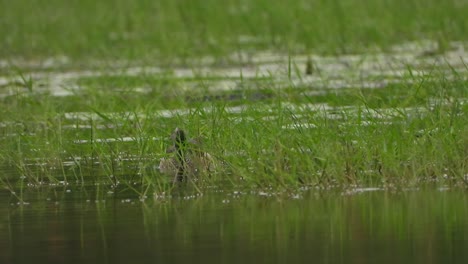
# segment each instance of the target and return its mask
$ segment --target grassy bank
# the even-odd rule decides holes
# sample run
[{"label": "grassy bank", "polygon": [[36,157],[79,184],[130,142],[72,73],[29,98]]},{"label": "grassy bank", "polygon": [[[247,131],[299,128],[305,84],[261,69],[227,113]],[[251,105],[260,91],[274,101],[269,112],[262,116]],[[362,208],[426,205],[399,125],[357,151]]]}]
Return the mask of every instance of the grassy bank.
[{"label": "grassy bank", "polygon": [[13,2],[0,1],[0,57],[5,58],[36,60],[65,55],[77,63],[86,59],[135,59],[155,63],[168,62],[194,56],[205,55],[221,58],[236,52],[269,49],[284,51],[338,54],[363,51],[373,47],[385,48],[396,43],[425,39],[438,41],[442,50],[449,41],[468,39],[466,15],[468,11],[468,5],[462,1],[415,0],[407,1],[400,0],[388,2],[376,1],[313,1],[295,0],[286,2],[278,0],[236,1],[144,1],[132,2],[120,0],[116,1],[50,1],[46,4],[40,1],[28,1],[21,0]]}]

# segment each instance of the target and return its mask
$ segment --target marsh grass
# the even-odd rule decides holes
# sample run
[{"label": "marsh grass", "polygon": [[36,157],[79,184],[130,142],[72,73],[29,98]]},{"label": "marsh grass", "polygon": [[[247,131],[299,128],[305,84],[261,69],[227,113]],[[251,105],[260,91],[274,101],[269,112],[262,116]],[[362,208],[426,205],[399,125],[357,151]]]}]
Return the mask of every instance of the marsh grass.
[{"label": "marsh grass", "polygon": [[[241,188],[294,190],[312,188],[347,188],[351,186],[376,186],[388,188],[403,188],[425,184],[466,187],[468,174],[467,65],[459,62],[421,61],[401,67],[384,66],[381,75],[367,74],[358,65],[366,63],[365,56],[324,64],[328,58],[313,57],[324,61],[313,61],[308,55],[306,68],[295,60],[294,53],[341,54],[360,51],[373,52],[373,44],[384,50],[397,41],[408,39],[436,39],[437,49],[429,51],[442,54],[451,48],[451,39],[465,40],[464,7],[448,1],[413,1],[391,5],[387,3],[327,2],[311,4],[299,0],[288,3],[287,9],[281,1],[257,1],[242,4],[230,2],[221,6],[216,1],[185,3],[174,1],[160,4],[116,2],[116,9],[121,16],[109,15],[105,3],[86,2],[64,6],[62,2],[44,6],[15,2],[3,13],[0,34],[9,25],[1,52],[13,57],[20,54],[28,61],[54,55],[65,55],[75,59],[78,66],[93,58],[103,59],[103,69],[80,72],[68,82],[59,83],[68,94],[58,97],[34,76],[33,68],[7,67],[1,100],[0,163],[7,173],[0,175],[0,185],[11,191],[71,184],[82,188],[93,186],[99,195],[133,192],[143,199],[153,194],[163,195],[182,190],[158,172],[157,165],[170,144],[169,135],[176,126],[185,129],[191,137],[201,136],[204,140],[203,150],[213,156],[218,164],[216,172],[184,183],[184,187],[199,193],[208,189]],[[198,69],[195,57],[210,54],[217,69],[240,62],[248,72],[254,62],[242,57],[264,49],[288,52],[287,59],[273,62],[283,66],[268,68],[270,61],[264,60],[264,73],[240,72],[238,77],[221,71],[211,74],[206,64]],[[137,57],[139,62],[166,66],[183,63],[183,68],[155,68],[135,74],[130,61]],[[30,8],[41,10],[37,15],[24,17],[24,23],[14,23],[17,13]],[[115,66],[104,59],[115,59],[117,53],[120,60],[130,59],[128,69]],[[70,16],[86,17],[86,23],[61,23]],[[450,25],[436,21],[445,17],[453,18]],[[351,83],[333,89],[333,81]],[[233,53],[238,52],[240,60],[232,63]],[[244,44],[238,39],[256,35]],[[144,27],[153,23],[160,25],[151,30]],[[228,89],[219,88],[223,82],[230,82]],[[335,73],[332,67],[349,68]],[[420,51],[422,57],[436,56]],[[148,16],[150,9],[160,15]],[[394,15],[396,9],[400,15],[398,22]],[[28,32],[28,42],[22,32]]]},{"label": "marsh grass", "polygon": [[285,2],[280,0],[234,1],[221,2],[217,1],[166,1],[154,2],[102,1],[98,4],[91,1],[66,3],[56,0],[46,4],[21,0],[13,3],[2,1],[0,5],[0,35],[4,36],[0,50],[2,58],[21,58],[39,60],[49,57],[67,56],[78,66],[83,64],[85,60],[99,59],[144,60],[148,63],[165,65],[176,62],[184,62],[186,58],[208,55],[216,58],[216,62],[222,64],[229,61],[229,55],[249,51],[272,49],[283,52],[288,51],[304,52],[315,51],[320,53],[337,54],[366,51],[373,48],[387,48],[396,43],[424,39],[437,40],[439,52],[450,48],[449,41],[467,40],[465,15],[468,7],[459,1],[420,0],[383,2],[371,1],[314,1],[296,0]]},{"label": "marsh grass", "polygon": [[[198,91],[174,89],[170,93],[167,87],[183,87],[187,80],[166,79],[162,80],[132,77],[85,79],[81,82],[82,87],[69,97],[58,98],[37,90],[29,77],[21,76],[26,90],[18,88],[17,93],[1,99],[6,108],[3,114],[1,163],[15,173],[1,175],[1,185],[10,190],[61,184],[96,187],[98,194],[132,191],[143,199],[155,193],[168,194],[179,188],[157,171],[157,165],[169,144],[169,135],[175,127],[182,127],[193,137],[200,136],[204,139],[203,150],[211,154],[218,163],[217,171],[184,184],[196,192],[202,192],[207,188],[228,188],[232,187],[292,190],[300,188],[346,188],[350,186],[379,186],[389,188],[401,188],[426,184],[457,186],[467,184],[468,130],[467,85],[463,74],[454,70],[450,76],[438,71],[429,76],[414,76],[409,69],[407,78],[381,89],[356,89],[330,90],[317,96],[309,96],[310,87],[301,87],[291,83],[291,87],[276,89],[271,86],[268,79],[256,80],[264,84],[255,86],[244,85],[252,80],[239,79],[240,86],[238,90],[211,92],[206,85],[209,79],[189,80],[199,83]],[[151,80],[150,96],[143,96],[133,89]],[[127,87],[125,92],[117,93],[111,87]],[[313,108],[327,102],[328,108]]]}]

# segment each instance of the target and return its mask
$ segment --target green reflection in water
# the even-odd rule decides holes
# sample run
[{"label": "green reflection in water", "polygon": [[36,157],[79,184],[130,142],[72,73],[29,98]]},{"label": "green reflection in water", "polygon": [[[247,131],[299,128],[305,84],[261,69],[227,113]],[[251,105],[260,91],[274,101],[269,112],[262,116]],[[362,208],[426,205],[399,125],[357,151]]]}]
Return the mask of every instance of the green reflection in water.
[{"label": "green reflection in water", "polygon": [[[281,199],[277,197],[265,197],[254,194],[239,194],[215,193],[189,199],[176,198],[166,201],[147,201],[143,203],[135,199],[115,198],[97,201],[81,199],[77,197],[69,198],[36,200],[27,205],[20,206],[6,202],[0,206],[0,263],[87,263],[91,262],[112,263],[163,263],[192,262],[218,263],[229,262],[300,263],[315,261],[322,263],[427,263],[435,262],[462,263],[468,259],[468,210],[467,204],[468,193],[460,191],[413,190],[395,193],[381,191],[357,193],[352,195],[345,195],[341,193],[309,193],[300,199]],[[8,201],[8,196],[2,195],[4,201]]]}]

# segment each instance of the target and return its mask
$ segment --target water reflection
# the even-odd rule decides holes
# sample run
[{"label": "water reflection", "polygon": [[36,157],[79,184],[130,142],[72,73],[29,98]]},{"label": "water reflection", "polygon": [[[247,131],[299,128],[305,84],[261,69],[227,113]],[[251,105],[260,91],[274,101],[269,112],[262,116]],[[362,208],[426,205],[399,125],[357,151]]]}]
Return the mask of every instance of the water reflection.
[{"label": "water reflection", "polygon": [[199,262],[212,263],[229,262],[236,263],[261,261],[267,263],[302,263],[307,261],[351,263],[376,262],[382,263],[449,262],[464,263],[467,259],[468,222],[467,193],[458,191],[441,191],[435,190],[392,193],[383,191],[361,192],[352,195],[348,193],[304,193],[304,198],[295,200],[246,194],[233,196],[225,193],[206,194],[192,199],[178,198],[141,202],[134,198],[84,199],[83,193],[71,194],[50,192],[43,197],[39,195],[27,205],[19,206],[6,194],[1,195],[4,202],[0,208],[0,263],[88,263],[92,262],[113,263],[156,263]]}]

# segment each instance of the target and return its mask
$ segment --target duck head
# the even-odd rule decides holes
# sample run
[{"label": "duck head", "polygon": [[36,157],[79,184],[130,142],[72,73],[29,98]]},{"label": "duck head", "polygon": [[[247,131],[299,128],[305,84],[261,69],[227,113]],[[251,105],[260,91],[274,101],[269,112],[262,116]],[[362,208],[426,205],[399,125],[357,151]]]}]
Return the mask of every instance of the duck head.
[{"label": "duck head", "polygon": [[187,142],[186,134],[185,133],[182,129],[176,128],[172,134],[171,135],[171,139],[173,140],[175,148],[178,149],[179,149],[185,146]]}]

